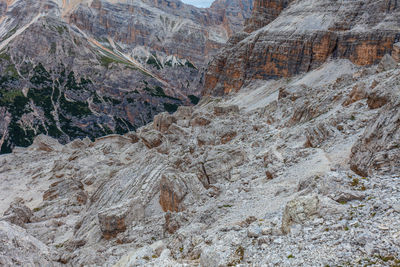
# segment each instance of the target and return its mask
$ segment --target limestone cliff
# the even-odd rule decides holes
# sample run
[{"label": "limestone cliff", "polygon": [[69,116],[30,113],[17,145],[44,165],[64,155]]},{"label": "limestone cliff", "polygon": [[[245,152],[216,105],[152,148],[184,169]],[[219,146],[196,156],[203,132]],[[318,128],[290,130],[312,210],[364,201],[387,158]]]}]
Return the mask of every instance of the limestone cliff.
[{"label": "limestone cliff", "polygon": [[294,0],[255,0],[253,5],[252,16],[246,21],[244,31],[249,33],[262,27],[268,24],[278,17],[282,11],[284,9]]},{"label": "limestone cliff", "polygon": [[[291,1],[256,1],[253,14],[253,18],[248,21],[247,29],[255,29],[267,22],[268,25],[250,34],[242,34],[238,40],[229,43],[214,59],[211,63],[206,74],[205,89],[204,94],[222,95],[239,89],[247,81],[255,79],[264,79],[288,77],[304,72],[319,66],[329,58],[346,58],[358,65],[367,65],[376,64],[386,54],[391,53],[394,43],[400,39],[400,9],[390,1],[329,1],[325,0],[311,1]],[[259,23],[258,11],[262,14],[261,18],[267,18],[265,22]]]}]

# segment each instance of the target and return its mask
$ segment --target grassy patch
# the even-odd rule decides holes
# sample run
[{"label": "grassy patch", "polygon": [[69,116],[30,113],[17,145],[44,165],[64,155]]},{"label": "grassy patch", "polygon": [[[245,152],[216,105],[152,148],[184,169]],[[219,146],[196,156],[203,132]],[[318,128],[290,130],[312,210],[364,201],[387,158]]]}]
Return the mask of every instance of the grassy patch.
[{"label": "grassy patch", "polygon": [[3,93],[0,89],[0,94],[1,98],[0,99],[0,105],[7,105],[13,102],[14,102],[15,98],[19,96],[20,97],[24,97],[22,91],[16,90],[7,91],[3,91]]}]

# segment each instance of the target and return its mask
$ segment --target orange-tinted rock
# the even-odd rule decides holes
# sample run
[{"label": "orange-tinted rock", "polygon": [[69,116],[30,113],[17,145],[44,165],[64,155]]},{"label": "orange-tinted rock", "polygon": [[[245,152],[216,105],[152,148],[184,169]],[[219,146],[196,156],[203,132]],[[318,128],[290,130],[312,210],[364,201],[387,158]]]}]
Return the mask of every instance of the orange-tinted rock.
[{"label": "orange-tinted rock", "polygon": [[253,6],[252,17],[245,21],[245,27],[244,31],[251,32],[260,28],[268,24],[274,20],[293,0],[255,0]]},{"label": "orange-tinted rock", "polygon": [[224,134],[221,138],[221,143],[224,144],[228,143],[229,142],[235,137],[236,137],[237,133],[238,132],[232,131],[229,132]]},{"label": "orange-tinted rock", "polygon": [[367,97],[367,95],[363,83],[362,85],[358,84],[354,86],[348,97],[343,104],[343,106],[347,106],[351,104]]},{"label": "orange-tinted rock", "polygon": [[67,179],[63,180],[60,180],[50,185],[49,189],[44,192],[43,197],[43,201],[49,201],[54,200],[58,198],[67,198],[73,203],[77,205],[82,205],[86,204],[88,196],[84,188],[83,184],[79,181],[71,179]]},{"label": "orange-tinted rock", "polygon": [[3,217],[2,219],[10,222],[19,226],[23,227],[25,223],[28,223],[33,215],[32,211],[25,205],[23,199],[19,198],[16,199],[16,200],[11,203],[9,208],[4,212]]},{"label": "orange-tinted rock", "polygon": [[127,227],[135,220],[141,220],[144,216],[144,208],[138,199],[134,199],[129,202],[119,204],[119,205],[104,209],[98,213],[98,219],[100,228],[105,239],[110,239],[115,237],[119,233],[126,231]]},{"label": "orange-tinted rock", "polygon": [[164,112],[155,116],[153,121],[154,129],[155,129],[163,133],[167,132],[171,124],[176,122],[176,118],[168,113],[169,112]]},{"label": "orange-tinted rock", "polygon": [[[218,54],[210,64],[206,74],[204,95],[223,95],[237,91],[247,82],[256,79],[272,79],[287,77],[306,72],[323,64],[329,58],[346,58],[358,65],[364,66],[378,63],[384,55],[392,52],[394,43],[400,39],[400,33],[389,27],[379,29],[383,20],[390,25],[400,23],[392,18],[394,12],[400,17],[400,9],[395,9],[388,11],[387,3],[372,1],[335,2],[324,0],[318,0],[312,6],[300,1],[293,2],[273,21],[261,29],[252,33],[246,38],[236,43],[231,43]],[[320,21],[319,17],[330,18],[325,21]],[[364,24],[362,32],[356,28]],[[275,1],[264,1],[269,4]],[[309,18],[308,14],[313,14]]]},{"label": "orange-tinted rock", "polygon": [[210,120],[203,117],[195,117],[194,119],[190,121],[190,125],[193,126],[205,126],[210,124],[211,122]]},{"label": "orange-tinted rock", "polygon": [[385,96],[378,95],[375,93],[371,93],[373,94],[369,94],[367,100],[368,107],[371,109],[375,109],[379,108],[383,106],[389,101]]},{"label": "orange-tinted rock", "polygon": [[124,135],[124,136],[130,139],[133,144],[138,142],[140,140],[138,136],[135,132],[129,132]]},{"label": "orange-tinted rock", "polygon": [[159,202],[161,206],[164,211],[173,211],[177,212],[182,210],[183,208],[181,204],[182,200],[183,200],[187,193],[187,188],[185,184],[181,178],[177,174],[173,172],[170,172],[163,174],[160,183],[160,197]]}]

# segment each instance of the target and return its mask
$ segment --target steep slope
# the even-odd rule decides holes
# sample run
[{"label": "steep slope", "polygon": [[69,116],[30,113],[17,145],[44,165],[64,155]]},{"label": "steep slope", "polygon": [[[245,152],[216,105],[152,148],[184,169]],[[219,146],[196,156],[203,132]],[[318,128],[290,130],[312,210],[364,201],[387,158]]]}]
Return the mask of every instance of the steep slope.
[{"label": "steep slope", "polygon": [[[314,1],[302,0],[296,1],[276,0],[260,1],[255,2],[254,16],[246,28],[255,29],[267,23],[267,25],[249,34],[243,33],[235,37],[225,49],[214,58],[207,71],[205,85],[205,94],[222,95],[239,89],[247,81],[255,79],[265,79],[285,77],[289,77],[299,73],[306,72],[319,66],[330,57],[337,58],[346,58],[359,65],[367,65],[376,64],[386,53],[390,53],[394,44],[400,39],[400,10],[395,1],[329,1],[322,0]],[[266,18],[265,22],[259,22],[259,17]]]},{"label": "steep slope", "polygon": [[64,143],[74,139],[86,137],[93,138],[112,133],[123,133],[137,128],[151,121],[154,115],[163,111],[175,111],[178,105],[197,103],[202,81],[201,69],[210,55],[223,45],[232,31],[236,31],[243,23],[249,11],[248,7],[251,1],[242,1],[245,5],[228,4],[230,12],[220,8],[200,9],[183,4],[179,1],[87,1],[17,0],[13,1],[1,1],[0,44],[0,115],[0,145],[2,153],[11,151],[14,146],[26,146],[32,143],[34,136],[42,133],[50,135]]},{"label": "steep slope", "polygon": [[[400,193],[399,174],[398,114],[397,110],[400,68],[394,65],[384,71],[376,67],[359,67],[347,60],[336,60],[327,63],[313,71],[290,80],[255,81],[235,95],[223,98],[205,98],[195,107],[180,107],[175,114],[162,113],[156,116],[154,122],[124,136],[111,135],[95,140],[77,140],[62,146],[56,140],[40,135],[28,149],[17,149],[11,154],[0,156],[1,191],[0,210],[5,212],[2,219],[25,228],[27,234],[45,244],[39,252],[44,255],[53,250],[50,259],[55,264],[110,266],[209,266],[242,264],[247,265],[266,266],[272,263],[279,266],[362,265],[373,263],[379,265],[399,263],[399,202],[395,196]],[[5,242],[7,251],[21,251],[20,255],[34,254],[23,245],[15,247],[12,242]],[[371,159],[357,155],[375,149],[376,164],[370,164]],[[353,166],[367,170],[368,176],[360,176],[352,171]],[[16,256],[1,255],[6,263]],[[382,102],[375,96],[386,95],[387,102]],[[379,129],[372,137],[371,129]],[[12,201],[17,196],[24,198]]]},{"label": "steep slope", "polygon": [[122,133],[136,128],[151,120],[156,113],[165,110],[165,105],[175,106],[184,102],[171,96],[177,95],[169,85],[152,73],[128,58],[101,48],[80,32],[51,16],[38,15],[5,40],[7,44],[1,52],[1,66],[2,70],[1,81],[1,120],[2,152],[9,152],[15,145],[26,146],[32,143],[34,136],[42,132],[57,138],[63,143],[75,138],[87,136],[91,138],[114,132]]}]

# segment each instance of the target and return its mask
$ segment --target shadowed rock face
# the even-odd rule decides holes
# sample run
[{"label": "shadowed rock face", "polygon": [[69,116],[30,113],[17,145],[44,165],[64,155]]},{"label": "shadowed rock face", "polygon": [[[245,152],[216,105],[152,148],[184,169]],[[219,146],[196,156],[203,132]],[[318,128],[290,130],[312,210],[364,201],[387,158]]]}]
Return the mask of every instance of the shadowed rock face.
[{"label": "shadowed rock face", "polygon": [[[206,74],[205,89],[204,94],[221,95],[238,90],[246,81],[254,79],[274,79],[282,77],[289,77],[299,73],[306,72],[319,66],[330,57],[350,59],[354,63],[358,65],[367,65],[376,64],[387,53],[391,53],[394,43],[400,39],[400,26],[399,15],[400,9],[389,1],[364,1],[336,2],[321,0],[318,1],[298,1],[290,3],[286,1],[256,1],[252,19],[248,21],[246,28],[248,30],[260,28],[264,23],[268,25],[250,34],[241,34],[236,40],[229,42],[227,46],[211,63]],[[260,17],[267,19],[262,22],[256,19]]]},{"label": "shadowed rock face", "polygon": [[278,17],[282,10],[286,8],[294,0],[256,0],[253,7],[252,16],[246,21],[244,31],[249,33],[262,27],[268,24]]},{"label": "shadowed rock face", "polygon": [[157,52],[182,58],[190,59],[196,66],[204,63],[207,58],[213,54],[224,44],[231,34],[242,29],[244,20],[250,16],[252,0],[230,1],[219,1],[207,9],[201,9],[186,5],[177,0],[171,1],[124,1],[112,2],[96,0],[87,5],[78,5],[67,15],[67,19],[82,30],[90,32],[96,36],[104,38],[110,37],[120,44],[125,46],[127,52],[138,46],[146,46]]},{"label": "shadowed rock face", "polygon": [[38,134],[43,133],[56,138],[63,144],[77,138],[94,138],[113,133],[121,134],[135,129],[151,121],[156,114],[164,111],[173,112],[179,105],[190,104],[198,98],[204,80],[201,71],[211,55],[224,44],[232,33],[240,30],[250,13],[252,0],[223,1],[208,9],[201,9],[186,5],[179,1],[108,1],[102,0],[86,1],[20,0],[10,1],[0,0],[0,153],[10,152],[16,146],[28,146]]}]

